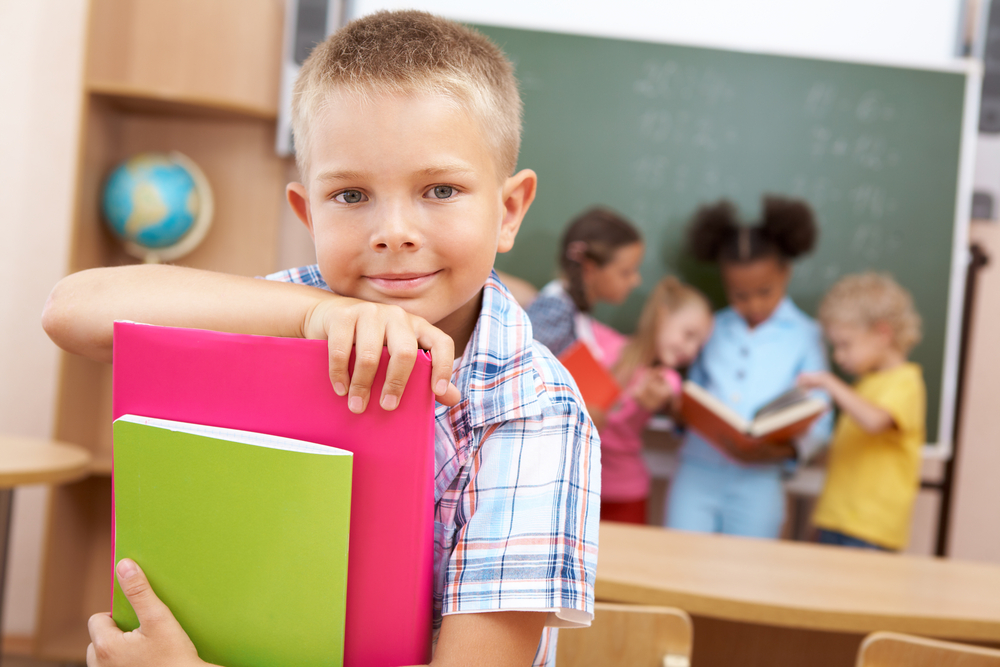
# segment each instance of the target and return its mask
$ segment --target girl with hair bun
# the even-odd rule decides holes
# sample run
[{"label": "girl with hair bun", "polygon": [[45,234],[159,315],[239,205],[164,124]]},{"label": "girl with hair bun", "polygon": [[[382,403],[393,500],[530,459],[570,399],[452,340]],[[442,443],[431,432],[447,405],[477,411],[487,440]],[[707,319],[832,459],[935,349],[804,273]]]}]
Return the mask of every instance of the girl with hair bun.
[{"label": "girl with hair bun", "polygon": [[[726,200],[700,208],[687,230],[690,251],[697,259],[719,265],[729,306],[716,314],[714,329],[688,377],[747,419],[778,395],[794,387],[799,373],[828,369],[819,326],[794,305],[786,292],[792,273],[791,261],[813,250],[819,232],[812,212],[804,201],[766,195],[761,220],[755,225],[742,225],[733,206]],[[778,537],[784,520],[785,500],[781,479],[784,464],[797,459],[804,462],[827,442],[833,419],[829,413],[817,420],[806,436],[779,445],[760,441],[755,448],[738,448],[727,442],[709,442],[693,429],[688,431],[680,451],[678,468],[672,482],[666,508],[667,525],[672,528],[762,537]]]}]

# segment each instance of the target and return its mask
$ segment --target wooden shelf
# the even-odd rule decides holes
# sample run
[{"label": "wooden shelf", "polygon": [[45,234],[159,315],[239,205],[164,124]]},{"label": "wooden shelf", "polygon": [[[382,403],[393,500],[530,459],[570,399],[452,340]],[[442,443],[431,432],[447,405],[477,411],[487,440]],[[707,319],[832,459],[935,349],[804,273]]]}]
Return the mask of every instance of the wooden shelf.
[{"label": "wooden shelf", "polygon": [[[274,0],[91,0],[76,188],[76,202],[70,246],[69,272],[135,262],[105,228],[99,211],[103,183],[114,166],[139,152],[179,150],[200,166],[212,188],[216,208],[212,226],[201,245],[176,264],[256,277],[276,270],[278,232],[288,161],[275,156],[274,143],[283,13],[283,2]],[[88,642],[87,618],[110,607],[112,560],[112,437],[111,366],[64,354],[62,363],[54,428],[57,439],[84,445],[94,456],[89,478],[54,489],[50,505],[34,653],[39,659],[83,663]]]},{"label": "wooden shelf", "polygon": [[137,98],[157,97],[170,100],[213,100],[213,104],[201,105],[247,109],[267,109],[273,118],[277,109],[283,17],[283,3],[278,0],[92,0],[86,79],[104,88],[119,87],[142,92]]},{"label": "wooden shelf", "polygon": [[271,121],[276,120],[276,108],[271,106],[254,106],[235,102],[229,99],[214,97],[207,97],[161,90],[151,90],[117,82],[101,81],[92,81],[87,84],[88,93],[106,98],[109,104],[120,110],[132,113],[210,118],[235,119],[243,117]]}]

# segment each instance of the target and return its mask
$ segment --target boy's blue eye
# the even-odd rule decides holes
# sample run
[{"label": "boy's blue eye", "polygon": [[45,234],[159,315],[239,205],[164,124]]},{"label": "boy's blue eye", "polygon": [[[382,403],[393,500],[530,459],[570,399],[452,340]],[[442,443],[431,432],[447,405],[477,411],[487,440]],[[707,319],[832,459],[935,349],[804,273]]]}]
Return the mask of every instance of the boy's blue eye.
[{"label": "boy's blue eye", "polygon": [[363,193],[357,190],[346,190],[337,194],[334,198],[337,201],[348,204],[355,204],[364,201],[365,197]]},{"label": "boy's blue eye", "polygon": [[452,186],[442,185],[438,185],[431,190],[431,194],[438,199],[446,199],[452,197],[456,191]]}]

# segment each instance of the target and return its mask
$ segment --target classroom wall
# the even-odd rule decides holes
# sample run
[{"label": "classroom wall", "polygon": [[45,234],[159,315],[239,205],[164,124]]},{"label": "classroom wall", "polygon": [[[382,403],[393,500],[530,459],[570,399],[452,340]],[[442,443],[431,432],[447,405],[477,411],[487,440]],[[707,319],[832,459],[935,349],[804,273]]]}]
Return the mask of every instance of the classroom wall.
[{"label": "classroom wall", "polygon": [[[0,89],[4,102],[0,106],[0,342],[0,433],[40,437],[51,436],[59,355],[38,324],[47,292],[64,273],[67,263],[82,67],[81,57],[86,0],[0,1]],[[47,488],[31,487],[16,490],[10,554],[3,611],[3,633],[29,636],[34,629]]]},{"label": "classroom wall", "polygon": [[954,56],[960,31],[962,0],[754,0],[618,0],[612,3],[601,0],[511,0],[504,2],[469,2],[465,0],[352,0],[350,15],[359,16],[381,9],[417,8],[459,20],[513,27],[631,39],[658,41],[785,54],[908,63],[940,63]]}]

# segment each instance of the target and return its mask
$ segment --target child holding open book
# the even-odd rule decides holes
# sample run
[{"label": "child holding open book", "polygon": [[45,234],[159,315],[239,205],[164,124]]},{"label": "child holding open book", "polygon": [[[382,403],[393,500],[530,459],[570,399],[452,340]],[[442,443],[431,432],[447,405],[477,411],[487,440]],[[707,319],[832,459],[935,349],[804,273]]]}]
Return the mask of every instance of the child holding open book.
[{"label": "child holding open book", "polygon": [[[568,373],[543,346],[534,343],[528,319],[492,270],[496,253],[509,251],[535,194],[536,176],[530,169],[515,172],[521,133],[521,104],[511,64],[494,44],[472,29],[419,12],[379,12],[354,21],[318,46],[303,65],[293,96],[293,125],[301,183],[288,184],[287,199],[314,239],[318,263],[261,280],[170,266],[143,265],[90,270],[68,276],[53,289],[42,318],[46,331],[65,350],[110,362],[113,321],[124,319],[162,325],[328,340],[331,385],[353,411],[397,408],[419,347],[432,351],[432,389],[439,400],[435,420],[434,665],[553,665],[557,627],[587,626],[592,618],[598,534],[600,467],[598,438]],[[189,638],[151,588],[138,563],[124,559],[115,565],[117,576],[142,625],[125,636],[105,613],[90,618],[89,666],[202,665]],[[384,345],[391,356],[381,397],[369,396]],[[347,372],[352,345],[357,356],[352,375]],[[379,526],[352,526],[352,530],[378,530]]]},{"label": "child holding open book", "polygon": [[907,545],[913,506],[918,492],[921,449],[925,441],[925,389],[920,366],[907,360],[907,355],[920,338],[920,318],[913,305],[911,295],[886,274],[868,273],[847,276],[838,281],[824,298],[818,316],[831,346],[835,362],[843,371],[859,379],[853,387],[828,372],[805,373],[799,377],[799,386],[825,389],[841,410],[830,451],[826,482],[813,517],[820,543],[898,551]]},{"label": "child holding open book", "polygon": [[[752,226],[741,225],[733,207],[725,201],[699,209],[688,230],[691,253],[700,260],[718,263],[730,306],[717,313],[712,334],[690,372],[688,377],[747,421],[769,401],[793,387],[801,372],[826,370],[827,366],[819,326],[792,303],[786,292],[792,273],[791,261],[812,250],[818,232],[812,211],[804,202],[778,197],[764,197],[762,221]],[[819,418],[805,436],[775,444],[759,438],[751,447],[737,446],[726,440],[713,441],[689,428],[679,453],[679,463],[670,488],[667,506],[667,525],[673,528],[763,537],[778,537],[786,508],[781,474],[788,460],[808,458],[828,437],[831,421],[828,415]]]},{"label": "child holding open book", "polygon": [[644,307],[634,337],[627,343],[613,369],[616,378],[624,390],[618,401],[610,408],[600,432],[602,441],[602,464],[601,519],[606,520],[642,524],[646,524],[646,508],[650,485],[650,474],[642,454],[643,433],[650,418],[658,412],[672,412],[680,396],[681,378],[676,369],[688,366],[695,358],[712,330],[711,306],[702,293],[672,277],[665,277],[655,286]]}]

